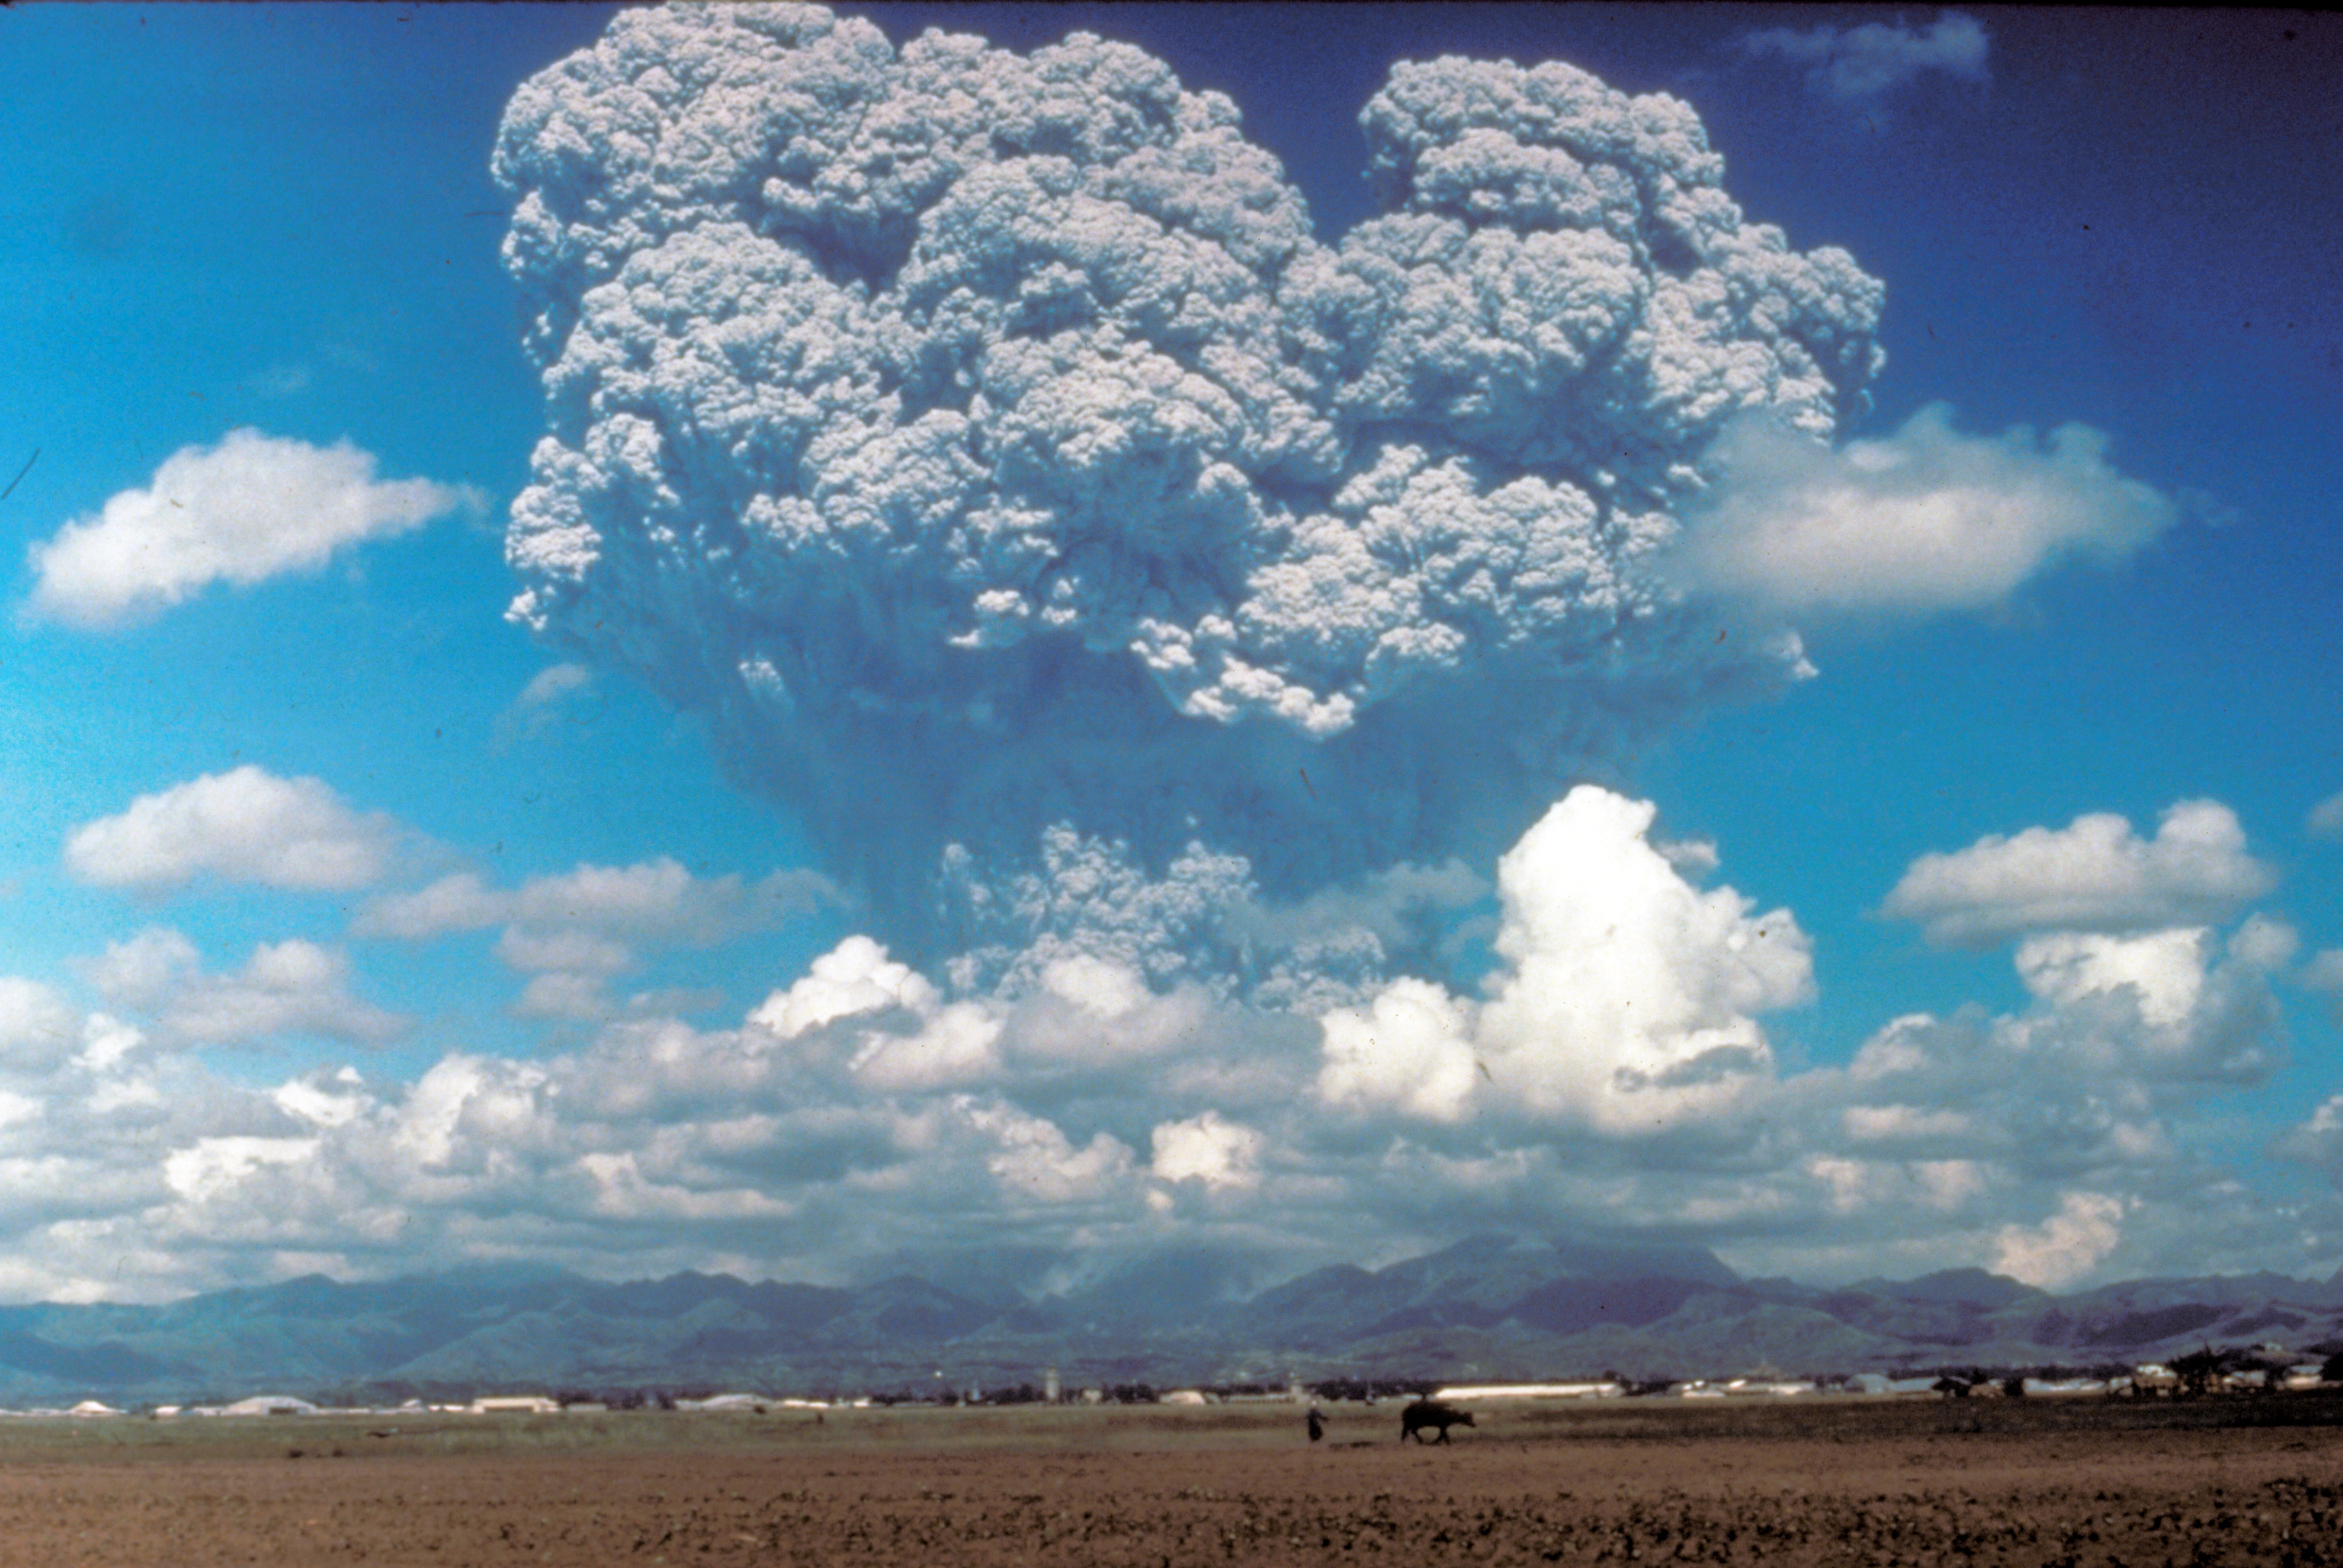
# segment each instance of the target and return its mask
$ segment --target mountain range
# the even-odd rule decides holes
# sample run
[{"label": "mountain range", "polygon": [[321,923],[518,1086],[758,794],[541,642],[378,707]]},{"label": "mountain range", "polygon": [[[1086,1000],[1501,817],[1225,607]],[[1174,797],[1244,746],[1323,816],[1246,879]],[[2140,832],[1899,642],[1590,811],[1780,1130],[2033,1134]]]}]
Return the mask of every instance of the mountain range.
[{"label": "mountain range", "polygon": [[1059,1368],[1066,1387],[1426,1379],[1680,1378],[2101,1365],[2163,1359],[2200,1347],[2277,1343],[2298,1359],[2343,1348],[2343,1272],[2323,1282],[2272,1274],[2134,1281],[2059,1296],[1974,1268],[1821,1289],[1785,1279],[1744,1280],[1705,1250],[1484,1235],[1377,1270],[1334,1265],[1247,1294],[1209,1259],[1172,1253],[1142,1260],[1077,1289],[1034,1298],[979,1277],[936,1282],[905,1274],[851,1288],[760,1282],[689,1271],[656,1281],[607,1282],[549,1268],[504,1264],[353,1283],[317,1275],[151,1305],[43,1303],[0,1308],[0,1401],[17,1407],[99,1398],[114,1403],[204,1402],[265,1392],[361,1402],[499,1392],[752,1390],[783,1395],[912,1395],[1041,1384],[1044,1368]]}]

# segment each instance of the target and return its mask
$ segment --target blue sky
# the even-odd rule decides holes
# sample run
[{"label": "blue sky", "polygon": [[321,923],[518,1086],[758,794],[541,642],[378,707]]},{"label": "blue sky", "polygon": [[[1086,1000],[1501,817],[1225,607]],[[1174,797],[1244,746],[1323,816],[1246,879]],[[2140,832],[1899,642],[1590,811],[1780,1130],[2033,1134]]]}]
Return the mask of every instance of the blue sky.
[{"label": "blue sky", "polygon": [[[605,220],[515,113],[513,189],[489,166],[520,84],[604,35],[606,7],[18,7],[0,14],[6,344],[0,427],[11,618],[0,659],[0,1297],[152,1297],[321,1268],[347,1276],[521,1255],[622,1275],[688,1266],[843,1279],[955,1244],[1027,1260],[1037,1286],[1172,1241],[1228,1249],[1272,1276],[1332,1255],[1398,1256],[1488,1224],[1692,1238],[1747,1270],[1827,1280],[1971,1261],[2054,1284],[2153,1272],[2341,1265],[2343,827],[2336,510],[2338,27],[2317,15],[1765,8],[882,6],[864,11],[898,47],[935,24],[1022,56],[1087,28],[1233,102],[1331,256],[1376,215],[1357,116],[1401,59],[1565,60],[1624,95],[1673,94],[1698,116],[1733,203],[1801,254],[1835,246],[1885,290],[1874,321],[1851,286],[1831,297],[1885,361],[1787,439],[1689,419],[1646,435],[1704,477],[1650,481],[1684,546],[1621,578],[1660,624],[1719,631],[1582,654],[1409,653],[1394,686],[1343,685],[1362,719],[1285,719],[1236,674],[1127,676],[1112,584],[1066,574],[1090,641],[997,629],[998,653],[923,649],[917,617],[959,582],[924,558],[844,594],[856,565],[641,568],[618,543],[662,521],[530,464],[541,437],[584,453],[618,427],[549,407],[521,337],[546,299],[615,336],[642,330],[550,271],[515,282],[498,254],[525,186],[576,236]],[[1381,429],[1610,499],[1583,470],[1494,450],[1425,403],[1369,419],[1324,393],[1353,476]],[[601,555],[535,638],[505,609],[571,569],[545,532],[506,526],[529,486],[600,529]],[[1286,622],[1237,649],[1293,693],[1330,698],[1338,628]],[[677,474],[678,518],[705,528],[717,496],[787,487],[720,456]],[[917,710],[931,690],[1019,707],[1014,745]],[[1261,468],[1259,504],[1298,519],[1340,487]],[[561,89],[569,125],[619,112],[608,71]],[[972,845],[951,919],[931,920],[942,839]],[[759,707],[752,665],[770,654],[797,708]],[[618,407],[624,359],[571,359]],[[625,222],[702,222],[655,190]],[[1618,944],[1588,971],[1554,932]],[[1756,642],[1795,629],[1813,678]],[[1506,763],[1508,704],[1542,739]],[[661,344],[714,341],[686,312]],[[1151,539],[1132,502],[1098,514]]]}]

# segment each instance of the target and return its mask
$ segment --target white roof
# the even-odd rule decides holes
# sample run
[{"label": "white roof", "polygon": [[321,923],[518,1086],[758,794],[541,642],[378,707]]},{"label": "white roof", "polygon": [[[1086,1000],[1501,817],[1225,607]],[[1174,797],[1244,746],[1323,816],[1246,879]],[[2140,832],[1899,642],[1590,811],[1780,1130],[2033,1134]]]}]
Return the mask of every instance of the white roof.
[{"label": "white roof", "polygon": [[246,1398],[220,1408],[218,1414],[240,1416],[282,1414],[315,1414],[318,1408],[312,1402],[291,1396],[260,1395]]}]

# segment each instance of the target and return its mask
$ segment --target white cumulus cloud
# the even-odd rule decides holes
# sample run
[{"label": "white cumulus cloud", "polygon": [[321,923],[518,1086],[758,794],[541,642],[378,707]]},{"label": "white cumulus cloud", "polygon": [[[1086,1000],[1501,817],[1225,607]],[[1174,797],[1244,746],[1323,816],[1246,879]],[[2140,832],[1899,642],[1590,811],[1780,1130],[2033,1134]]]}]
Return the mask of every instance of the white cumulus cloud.
[{"label": "white cumulus cloud", "polygon": [[774,924],[837,900],[837,891],[823,877],[801,870],[776,871],[752,883],[735,874],[699,879],[669,856],[626,866],[581,865],[568,872],[530,878],[513,889],[494,888],[474,873],[456,873],[411,892],[387,894],[371,900],[352,924],[357,935],[420,940],[452,932],[507,924],[531,933],[587,932],[612,940],[705,946]]},{"label": "white cumulus cloud", "polygon": [[574,663],[559,663],[540,671],[528,681],[516,701],[522,709],[546,706],[589,687],[592,679],[591,671],[585,666]]},{"label": "white cumulus cloud", "polygon": [[2331,839],[2343,839],[2343,791],[2324,799],[2307,814],[2306,829],[2314,837]]},{"label": "white cumulus cloud", "polygon": [[2152,839],[2137,838],[2127,819],[2107,812],[2084,815],[2062,830],[2036,827],[2008,836],[1990,835],[1962,851],[1926,854],[1913,862],[1882,905],[1886,915],[1921,922],[1933,942],[1983,944],[2036,930],[2122,931],[2217,920],[2275,887],[2276,872],[2247,853],[2247,838],[2233,811],[2216,800],[2190,800],[2167,808]]},{"label": "white cumulus cloud", "polygon": [[81,1018],[52,988],[36,981],[15,976],[0,976],[0,1060],[25,1063],[45,1062],[67,1055],[80,1041]]},{"label": "white cumulus cloud", "polygon": [[902,1008],[920,1013],[936,1006],[935,988],[907,966],[889,959],[885,949],[868,936],[850,936],[831,950],[814,960],[806,975],[785,990],[776,991],[749,1015],[748,1021],[786,1041],[844,1018]]},{"label": "white cumulus cloud", "polygon": [[1323,1065],[1315,1084],[1320,1096],[1332,1105],[1391,1106],[1412,1117],[1449,1123],[1463,1120],[1472,1112],[1478,1061],[1473,1044],[1473,1009],[1435,983],[1403,977],[1383,988],[1364,1009],[1343,1009],[1327,1013],[1322,1020]]},{"label": "white cumulus cloud", "polygon": [[1810,65],[1808,84],[1815,92],[1844,101],[1870,102],[1932,70],[1977,83],[1987,79],[1988,36],[1983,24],[1966,13],[1947,10],[1924,31],[1905,24],[1869,22],[1849,26],[1821,25],[1803,32],[1787,28],[1755,30],[1740,38],[1741,48],[1754,55],[1771,55]]},{"label": "white cumulus cloud", "polygon": [[1995,1271],[2043,1289],[2060,1290],[2088,1275],[2121,1241],[2127,1206],[2121,1198],[2102,1192],[2077,1191],[2063,1194],[2058,1210],[2034,1226],[2008,1225],[1998,1232]]},{"label": "white cumulus cloud", "polygon": [[81,978],[110,1003],[146,1010],[157,1009],[187,977],[201,969],[200,954],[194,943],[180,931],[166,927],[148,927],[131,937],[108,943],[101,956],[82,960],[75,966]]},{"label": "white cumulus cloud", "polygon": [[2305,962],[2296,977],[2297,982],[2305,989],[2327,998],[2331,1015],[2339,1022],[2343,1022],[2343,949],[2328,949],[2318,951]]},{"label": "white cumulus cloud", "polygon": [[1435,1121],[1454,1121],[1476,1110],[1564,1120],[1619,1136],[1659,1131],[1726,1111],[1772,1075],[1773,1054],[1753,1014],[1805,1000],[1812,992],[1810,942],[1786,910],[1762,915],[1730,887],[1701,891],[1645,836],[1656,809],[1592,786],[1580,786],[1534,826],[1497,867],[1503,917],[1494,946],[1508,965],[1489,984],[1489,1000],[1474,1008],[1423,981],[1395,981],[1365,1012],[1343,1009],[1327,1016],[1318,1093],[1332,1103],[1380,1102]]},{"label": "white cumulus cloud", "polygon": [[120,492],[96,516],[68,523],[52,538],[31,546],[35,613],[84,628],[101,628],[152,616],[220,580],[243,585],[321,568],[337,551],[365,540],[405,533],[459,507],[484,504],[476,491],[420,479],[377,481],[375,457],[345,441],[325,448],[244,428],[232,431],[215,447],[186,447],[165,460],[146,487]]},{"label": "white cumulus cloud", "polygon": [[294,890],[344,890],[368,886],[385,875],[402,834],[388,814],[356,812],[331,787],[314,778],[282,779],[249,764],[137,798],[125,812],[85,824],[70,834],[65,849],[65,865],[76,879],[99,886],[155,888],[180,885],[200,875]]},{"label": "white cumulus cloud", "polygon": [[349,964],[345,952],[295,938],[279,943],[257,945],[245,964],[231,973],[187,976],[162,1003],[161,1024],[167,1035],[189,1043],[214,1044],[247,1042],[294,1032],[358,1043],[384,1043],[404,1031],[405,1020],[352,995],[348,990]]},{"label": "white cumulus cloud", "polygon": [[1158,1124],[1151,1131],[1151,1173],[1161,1181],[1173,1183],[1193,1180],[1211,1189],[1249,1189],[1260,1185],[1260,1164],[1268,1141],[1256,1129],[1228,1121],[1209,1111],[1194,1118]]},{"label": "white cumulus cloud", "polygon": [[2043,447],[2024,427],[1996,437],[1966,436],[1953,429],[1947,407],[1923,408],[1889,437],[1851,441],[1837,449],[1753,417],[1735,421],[1710,453],[1722,478],[1694,513],[1681,571],[1694,584],[1793,613],[1916,613],[1990,606],[2032,578],[2071,556],[2108,562],[2123,559],[2173,525],[2179,509],[2153,487],[2122,475],[2105,461],[2106,437],[2081,425],[2061,427]]},{"label": "white cumulus cloud", "polygon": [[816,872],[779,870],[751,883],[737,874],[700,879],[669,857],[621,867],[582,865],[566,873],[530,878],[513,889],[494,887],[472,872],[453,873],[417,890],[378,896],[360,910],[351,928],[356,935],[420,941],[453,932],[502,926],[496,954],[510,968],[531,976],[518,1006],[523,1016],[589,1020],[609,1016],[615,1006],[606,982],[634,967],[643,949],[713,946],[842,900],[836,887]]},{"label": "white cumulus cloud", "polygon": [[2144,1022],[2164,1029],[2184,1020],[2196,1010],[2206,976],[2204,952],[2210,933],[2203,929],[2182,928],[2129,937],[2087,932],[2063,931],[2029,936],[2016,949],[2015,964],[2028,991],[2055,1004],[2072,1004],[2084,998],[2129,987]]},{"label": "white cumulus cloud", "polygon": [[263,1166],[295,1164],[314,1156],[318,1147],[317,1139],[244,1136],[203,1137],[190,1147],[172,1151],[164,1161],[164,1176],[173,1193],[196,1203],[220,1196],[233,1190],[241,1180]]}]

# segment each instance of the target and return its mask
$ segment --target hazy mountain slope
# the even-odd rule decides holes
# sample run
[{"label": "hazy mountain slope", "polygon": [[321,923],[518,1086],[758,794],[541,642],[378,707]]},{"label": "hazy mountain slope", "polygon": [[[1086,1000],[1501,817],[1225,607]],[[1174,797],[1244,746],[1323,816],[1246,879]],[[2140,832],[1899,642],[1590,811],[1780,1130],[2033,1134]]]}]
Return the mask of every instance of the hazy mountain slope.
[{"label": "hazy mountain slope", "polygon": [[2200,1345],[2277,1342],[2297,1354],[2343,1338],[2343,1283],[2269,1275],[2129,1282],[2060,1297],[1972,1268],[1824,1291],[1788,1280],[1743,1281],[1704,1250],[1482,1235],[1379,1269],[1325,1267],[1247,1295],[1244,1266],[1213,1256],[1164,1253],[1034,1300],[1016,1295],[990,1278],[930,1280],[905,1273],[850,1290],[686,1272],[659,1280],[609,1283],[545,1268],[499,1266],[347,1284],[317,1275],[154,1306],[34,1304],[0,1309],[0,1399],[11,1403],[163,1401],[255,1392],[759,1387],[777,1392],[909,1393],[1034,1384],[1054,1365],[1068,1384],[1383,1377],[1536,1378],[1806,1375],[1953,1365],[2093,1365],[2168,1358]]}]

